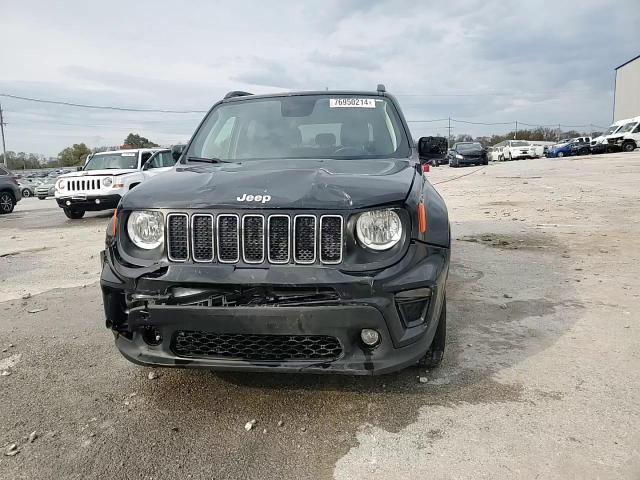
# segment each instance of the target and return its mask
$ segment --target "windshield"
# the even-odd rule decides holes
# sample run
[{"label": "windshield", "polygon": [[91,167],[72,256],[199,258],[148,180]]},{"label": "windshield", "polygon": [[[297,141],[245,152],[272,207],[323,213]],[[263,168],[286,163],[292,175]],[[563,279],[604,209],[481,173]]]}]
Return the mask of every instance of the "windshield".
[{"label": "windshield", "polygon": [[530,145],[527,142],[523,141],[515,141],[511,143],[511,146],[518,147],[525,147]]},{"label": "windshield", "polygon": [[617,132],[620,133],[624,133],[629,132],[639,123],[637,122],[631,122],[622,126],[622,128]]},{"label": "windshield", "polygon": [[304,95],[240,101],[221,104],[212,111],[196,134],[186,157],[214,158],[230,161],[273,159],[329,158],[344,159],[408,157],[410,152],[407,136],[392,103],[386,99],[360,96],[327,95]]},{"label": "windshield", "polygon": [[604,136],[612,134],[617,131],[620,127],[621,126],[615,125],[611,125],[602,135]]},{"label": "windshield", "polygon": [[132,152],[123,153],[97,154],[92,157],[86,165],[83,170],[121,169],[137,169],[138,157],[137,153]]},{"label": "windshield", "polygon": [[477,151],[478,149],[482,149],[482,145],[479,143],[463,143],[461,144],[457,144],[455,147],[456,150],[461,152],[468,151]]}]

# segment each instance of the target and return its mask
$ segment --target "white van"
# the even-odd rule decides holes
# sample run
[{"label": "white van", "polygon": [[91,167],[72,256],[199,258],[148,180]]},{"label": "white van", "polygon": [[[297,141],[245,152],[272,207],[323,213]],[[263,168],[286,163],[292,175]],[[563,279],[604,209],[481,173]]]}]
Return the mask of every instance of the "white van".
[{"label": "white van", "polygon": [[631,152],[640,146],[640,116],[633,118],[619,129],[614,135],[609,137],[608,141],[610,145],[615,145],[615,150],[620,149],[626,152]]},{"label": "white van", "polygon": [[599,136],[592,139],[590,144],[592,153],[605,153],[611,150],[611,146],[609,144],[608,139],[611,135],[615,136],[618,131],[627,123],[632,119],[624,119],[613,123]]}]

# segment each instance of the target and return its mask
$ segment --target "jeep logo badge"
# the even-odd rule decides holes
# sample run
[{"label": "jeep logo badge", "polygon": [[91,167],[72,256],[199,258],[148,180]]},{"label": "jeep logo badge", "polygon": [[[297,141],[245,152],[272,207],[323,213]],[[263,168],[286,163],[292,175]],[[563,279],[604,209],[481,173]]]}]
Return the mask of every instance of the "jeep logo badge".
[{"label": "jeep logo badge", "polygon": [[260,202],[263,204],[268,202],[272,199],[270,195],[254,195],[243,193],[242,196],[238,196],[236,199],[240,202]]}]

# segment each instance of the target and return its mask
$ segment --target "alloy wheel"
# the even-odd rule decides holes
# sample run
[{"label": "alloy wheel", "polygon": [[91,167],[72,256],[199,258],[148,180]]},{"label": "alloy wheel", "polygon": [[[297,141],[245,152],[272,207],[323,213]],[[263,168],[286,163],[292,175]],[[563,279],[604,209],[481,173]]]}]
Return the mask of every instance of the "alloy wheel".
[{"label": "alloy wheel", "polygon": [[10,213],[13,209],[13,199],[9,194],[5,193],[3,193],[0,197],[0,211],[3,213]]}]

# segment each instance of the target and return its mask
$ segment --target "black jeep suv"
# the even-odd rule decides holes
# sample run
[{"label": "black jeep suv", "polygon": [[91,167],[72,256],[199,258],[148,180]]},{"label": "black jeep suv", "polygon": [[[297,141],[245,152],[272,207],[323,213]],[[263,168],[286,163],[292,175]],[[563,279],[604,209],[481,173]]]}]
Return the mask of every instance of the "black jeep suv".
[{"label": "black jeep suv", "polygon": [[379,86],[376,92],[307,92],[265,95],[232,92],[212,107],[183,151],[173,150],[179,159],[173,170],[139,185],[123,197],[108,228],[101,280],[107,327],[113,331],[118,349],[129,361],[144,365],[211,368],[221,370],[373,374],[389,372],[414,364],[439,365],[444,351],[446,320],[445,288],[450,258],[450,230],[445,202],[424,177],[418,150],[425,150],[424,158],[433,150],[422,138],[416,148],[396,99]]}]

